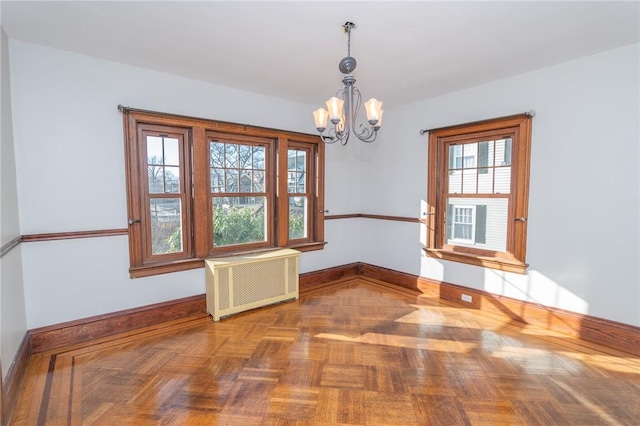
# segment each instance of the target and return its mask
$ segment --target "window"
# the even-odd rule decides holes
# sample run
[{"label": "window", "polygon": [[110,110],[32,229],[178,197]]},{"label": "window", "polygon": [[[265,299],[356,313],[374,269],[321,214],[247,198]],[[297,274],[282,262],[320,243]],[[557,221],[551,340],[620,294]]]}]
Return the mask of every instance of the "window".
[{"label": "window", "polygon": [[475,242],[475,206],[461,206],[449,205],[447,211],[448,215],[452,215],[450,221],[452,225],[450,232],[446,239],[463,243],[474,244]]},{"label": "window", "polygon": [[124,108],[126,168],[129,226],[130,273],[133,278],[202,267],[204,257],[226,256],[287,246],[302,251],[323,249],[324,237],[324,145],[318,136]]},{"label": "window", "polygon": [[428,190],[429,215],[428,220],[427,256],[515,272],[524,273],[527,266],[525,262],[531,128],[531,116],[525,114],[432,130],[429,137]]}]

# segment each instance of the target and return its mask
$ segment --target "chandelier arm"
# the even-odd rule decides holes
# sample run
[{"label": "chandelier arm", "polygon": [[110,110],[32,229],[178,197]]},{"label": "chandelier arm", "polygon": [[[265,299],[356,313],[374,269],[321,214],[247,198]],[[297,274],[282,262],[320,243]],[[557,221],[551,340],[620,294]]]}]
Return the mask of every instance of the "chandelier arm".
[{"label": "chandelier arm", "polygon": [[357,86],[352,85],[351,92],[353,103],[352,102],[353,107],[350,112],[351,116],[351,122],[353,131],[356,136],[362,141],[367,143],[372,142],[376,139],[377,133],[372,126],[368,127],[363,123],[359,124],[360,132],[357,131],[358,126],[356,125],[356,121],[359,114],[362,103],[362,96]]}]

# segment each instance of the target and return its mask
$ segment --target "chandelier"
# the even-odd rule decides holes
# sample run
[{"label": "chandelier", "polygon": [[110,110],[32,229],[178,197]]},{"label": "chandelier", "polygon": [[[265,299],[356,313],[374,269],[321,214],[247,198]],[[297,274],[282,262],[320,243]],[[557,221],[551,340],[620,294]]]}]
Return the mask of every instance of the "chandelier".
[{"label": "chandelier", "polygon": [[[369,126],[362,124],[356,125],[356,119],[362,104],[362,96],[359,90],[355,85],[356,80],[352,73],[356,66],[356,59],[350,56],[351,36],[351,30],[357,27],[353,22],[345,22],[343,28],[348,37],[347,54],[339,63],[339,71],[345,75],[342,81],[344,87],[337,92],[335,96],[325,102],[328,109],[320,108],[313,112],[316,128],[326,143],[333,143],[340,141],[342,145],[346,145],[352,131],[358,139],[364,142],[372,142],[376,139],[377,133],[381,126],[383,111],[381,102],[373,98],[364,103],[367,119]],[[328,119],[333,126],[325,133]]]}]

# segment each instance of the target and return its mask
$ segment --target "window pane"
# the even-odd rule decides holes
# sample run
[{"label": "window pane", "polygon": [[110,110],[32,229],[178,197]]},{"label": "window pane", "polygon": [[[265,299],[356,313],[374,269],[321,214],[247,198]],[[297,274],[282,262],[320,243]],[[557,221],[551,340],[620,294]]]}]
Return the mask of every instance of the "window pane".
[{"label": "window pane", "polygon": [[162,137],[151,136],[147,136],[147,164],[163,164],[163,150]]},{"label": "window pane", "polygon": [[227,169],[226,172],[226,180],[225,191],[223,192],[238,192],[238,183],[239,175],[238,170],[232,169]]},{"label": "window pane", "polygon": [[220,168],[224,167],[224,144],[216,141],[212,141],[210,145],[210,166],[213,167]]},{"label": "window pane", "polygon": [[462,193],[467,193],[472,194],[476,193],[477,187],[477,169],[463,169],[463,189]]},{"label": "window pane", "polygon": [[240,192],[251,192],[252,190],[252,174],[251,170],[243,170],[241,171],[240,172]]},{"label": "window pane", "polygon": [[448,193],[453,194],[457,194],[462,193],[462,172],[459,170],[451,170],[449,173],[449,184]]},{"label": "window pane", "polygon": [[492,140],[487,142],[480,142],[478,145],[478,162],[477,166],[480,168],[484,168],[493,165],[493,157],[492,159],[494,142]]},{"label": "window pane", "polygon": [[263,171],[258,171],[254,170],[253,175],[253,192],[265,192],[265,172]]},{"label": "window pane", "polygon": [[289,238],[294,239],[307,238],[307,213],[308,206],[307,201],[307,197],[303,196],[289,196]]},{"label": "window pane", "polygon": [[179,175],[180,171],[179,167],[165,167],[165,193],[180,193],[180,177]]},{"label": "window pane", "polygon": [[493,182],[494,168],[487,168],[485,169],[478,169],[479,172],[478,177],[478,193],[489,194],[493,193]]},{"label": "window pane", "polygon": [[449,145],[449,169],[458,169],[462,167],[462,145]]},{"label": "window pane", "polygon": [[166,165],[179,166],[179,148],[178,139],[164,137],[164,164]]},{"label": "window pane", "polygon": [[239,167],[241,168],[248,169],[252,168],[252,146],[244,145],[239,145]]},{"label": "window pane", "polygon": [[511,161],[512,139],[510,138],[500,140],[496,141],[496,165],[501,166],[499,165],[506,166],[511,165]]},{"label": "window pane", "polygon": [[510,194],[511,174],[511,167],[499,167],[495,169],[495,194]]},{"label": "window pane", "polygon": [[446,213],[446,244],[477,248],[498,251],[505,251],[507,238],[508,198],[470,198],[448,198]]},{"label": "window pane", "polygon": [[213,168],[211,171],[211,193],[217,193],[224,192],[225,183],[224,179],[225,175],[224,173],[224,169],[217,168]]},{"label": "window pane", "polygon": [[150,200],[150,215],[152,247],[152,255],[180,252],[183,250],[182,233],[182,225],[181,200],[178,198],[156,198]]},{"label": "window pane", "polygon": [[164,193],[164,169],[162,166],[154,165],[148,165],[148,177],[149,193]]},{"label": "window pane", "polygon": [[230,168],[238,168],[238,146],[233,144],[225,144],[225,167]]},{"label": "window pane", "polygon": [[463,163],[465,168],[471,168],[476,167],[476,160],[478,153],[478,143],[469,143],[463,145],[463,155],[464,159]]},{"label": "window pane", "polygon": [[253,168],[256,169],[261,170],[265,170],[265,148],[263,147],[254,147],[253,150]]},{"label": "window pane", "polygon": [[212,202],[213,210],[213,225],[214,247],[251,243],[262,242],[266,241],[266,217],[265,213],[266,205],[266,197],[262,196],[260,197],[214,197]]}]

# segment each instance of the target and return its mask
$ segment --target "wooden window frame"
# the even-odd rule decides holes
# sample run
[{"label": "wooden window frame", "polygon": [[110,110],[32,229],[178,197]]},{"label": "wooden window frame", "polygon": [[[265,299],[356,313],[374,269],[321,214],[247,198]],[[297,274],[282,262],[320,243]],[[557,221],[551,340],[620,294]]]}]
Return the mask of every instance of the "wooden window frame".
[{"label": "wooden window frame", "polygon": [[[427,245],[425,249],[426,256],[457,262],[517,273],[525,273],[527,267],[526,260],[526,247],[532,116],[527,113],[511,116],[441,128],[429,131],[427,199],[428,203],[427,217],[424,221],[427,226]],[[470,143],[475,141],[501,138],[505,135],[512,135],[511,150],[511,176],[510,193],[507,198],[503,194],[499,197],[508,199],[506,250],[502,252],[446,244],[446,204],[448,179],[448,147],[453,143]],[[476,193],[468,195],[472,197],[477,197]],[[487,198],[495,197],[488,193]]]},{"label": "wooden window frame", "polygon": [[[319,136],[287,131],[123,107],[119,107],[123,115],[125,147],[125,163],[130,267],[129,272],[132,278],[149,276],[204,267],[204,259],[214,256],[232,256],[286,247],[302,251],[320,250],[324,248],[324,177],[325,146]],[[271,175],[268,189],[272,194],[268,226],[269,240],[264,244],[213,247],[213,227],[210,183],[209,136],[221,134],[240,140],[270,139],[273,149],[269,166]],[[183,252],[150,256],[150,234],[145,220],[146,210],[144,188],[147,171],[144,144],[141,129],[161,129],[167,133],[184,134],[183,167],[186,202],[183,225]],[[305,147],[310,154],[308,160],[310,167],[307,178],[308,191],[313,195],[309,201],[309,221],[308,238],[292,240],[288,239],[288,227],[287,154],[289,147]]]},{"label": "wooden window frame", "polygon": [[284,172],[288,180],[288,150],[300,150],[306,152],[305,192],[301,193],[289,193],[287,184],[284,193],[282,211],[285,211],[284,204],[286,202],[287,222],[291,216],[289,211],[290,205],[289,200],[292,194],[300,194],[307,198],[307,236],[302,238],[292,239],[289,234],[289,225],[282,231],[286,231],[286,235],[281,235],[281,238],[291,243],[304,244],[309,244],[315,239],[313,223],[323,214],[319,205],[319,200],[315,195],[317,191],[317,183],[313,177],[317,176],[317,148],[303,142],[298,142],[290,140],[286,152],[284,153],[286,158],[281,162],[284,164]]},{"label": "wooden window frame", "polygon": [[[207,147],[214,139],[226,143],[244,145],[260,146],[261,145],[265,147],[265,189],[263,193],[266,198],[267,204],[267,221],[265,241],[254,242],[229,246],[222,246],[216,247],[213,235],[213,228],[208,234],[210,239],[208,240],[209,256],[215,256],[232,252],[241,252],[266,249],[274,247],[275,235],[274,219],[276,202],[275,189],[277,186],[277,173],[275,168],[276,160],[276,141],[271,138],[258,137],[208,131],[206,135],[207,143]],[[218,196],[212,194],[209,189],[208,194],[208,205],[210,213],[205,219],[213,216],[212,200]],[[225,196],[232,197],[251,196],[252,193],[235,192],[227,192]],[[208,189],[212,186],[209,184]]]}]

